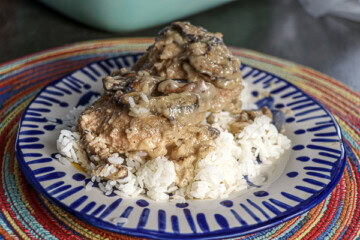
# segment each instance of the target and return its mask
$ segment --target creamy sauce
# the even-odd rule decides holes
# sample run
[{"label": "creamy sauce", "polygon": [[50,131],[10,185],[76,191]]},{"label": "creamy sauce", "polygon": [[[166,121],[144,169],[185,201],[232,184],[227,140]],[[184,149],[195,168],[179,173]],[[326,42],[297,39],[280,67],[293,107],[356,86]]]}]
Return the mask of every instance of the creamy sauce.
[{"label": "creamy sauce", "polygon": [[[242,88],[242,79],[240,69],[240,61],[232,55],[223,42],[221,33],[208,33],[205,29],[195,27],[188,23],[176,22],[163,30],[155,42],[134,66],[131,70],[122,69],[103,79],[105,94],[82,114],[77,127],[81,135],[81,141],[89,156],[99,156],[91,159],[98,169],[106,164],[106,159],[114,153],[119,153],[127,156],[141,150],[146,153],[145,159],[152,159],[158,156],[165,156],[174,161],[177,178],[176,184],[180,187],[186,186],[193,177],[194,171],[194,162],[206,156],[209,152],[214,150],[214,140],[219,135],[219,131],[207,125],[202,124],[208,112],[230,111],[231,114],[241,114],[241,103],[239,99]],[[110,179],[125,177],[123,169],[119,166]]]}]

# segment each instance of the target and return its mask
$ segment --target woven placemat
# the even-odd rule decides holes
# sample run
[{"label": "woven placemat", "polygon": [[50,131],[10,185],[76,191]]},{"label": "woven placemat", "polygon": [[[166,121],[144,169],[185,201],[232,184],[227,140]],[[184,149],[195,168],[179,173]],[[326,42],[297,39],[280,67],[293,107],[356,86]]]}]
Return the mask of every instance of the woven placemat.
[{"label": "woven placemat", "polygon": [[[124,39],[93,41],[69,45],[41,52],[0,65],[0,149],[1,163],[0,170],[1,174],[0,197],[0,236],[7,239],[133,239],[130,237],[108,232],[85,223],[54,205],[39,194],[29,185],[20,170],[14,152],[14,148],[19,119],[25,107],[43,86],[89,63],[111,57],[117,56],[120,52],[133,51],[144,51],[153,39]],[[336,80],[308,68],[286,61],[244,49],[233,49],[234,54],[240,57],[243,63],[271,72],[290,81],[323,103],[334,115],[342,129],[347,153],[347,161],[344,175],[337,186],[330,195],[317,206],[308,212],[287,222],[270,229],[238,239],[354,239],[360,236],[360,205],[358,196],[360,183],[359,172],[360,146],[360,94],[354,92]]]}]

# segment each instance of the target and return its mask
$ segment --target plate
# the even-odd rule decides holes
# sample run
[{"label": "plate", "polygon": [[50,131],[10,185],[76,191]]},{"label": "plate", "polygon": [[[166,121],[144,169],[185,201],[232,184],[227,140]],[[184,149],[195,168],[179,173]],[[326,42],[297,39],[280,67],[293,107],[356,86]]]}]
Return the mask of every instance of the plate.
[{"label": "plate", "polygon": [[[114,70],[124,67],[131,67],[141,55],[141,53],[127,53],[117,57],[93,63],[71,74],[51,83],[41,90],[27,107],[20,120],[16,143],[16,153],[22,171],[34,188],[53,202],[83,220],[95,226],[114,232],[136,236],[160,239],[204,239],[228,238],[256,232],[280,224],[309,210],[321,202],[334,188],[342,176],[345,165],[345,153],[340,129],[333,116],[316,100],[286,80],[263,70],[247,65],[242,65],[241,70],[251,92],[251,101],[259,106],[267,106],[272,109],[284,111],[286,117],[284,127],[286,134],[292,141],[292,148],[289,153],[290,157],[282,173],[273,182],[260,186],[251,186],[246,193],[231,195],[228,199],[214,200],[194,200],[183,203],[162,203],[143,198],[122,198],[114,195],[106,196],[96,187],[87,192],[84,187],[90,179],[79,169],[71,165],[64,165],[56,160],[56,141],[60,130],[56,127],[62,124],[62,119],[73,107],[87,104],[91,97],[102,93],[102,78]],[[126,220],[121,223],[114,224],[113,219],[121,217]]]}]

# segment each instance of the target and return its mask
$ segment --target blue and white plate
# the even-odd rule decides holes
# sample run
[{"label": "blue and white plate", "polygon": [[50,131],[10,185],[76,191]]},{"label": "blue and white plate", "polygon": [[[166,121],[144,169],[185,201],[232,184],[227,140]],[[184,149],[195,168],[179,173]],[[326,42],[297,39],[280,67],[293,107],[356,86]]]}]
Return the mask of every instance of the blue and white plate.
[{"label": "blue and white plate", "polygon": [[[105,196],[99,189],[94,188],[90,191],[85,191],[85,185],[90,179],[72,165],[63,165],[54,158],[56,152],[56,140],[60,131],[56,126],[62,123],[61,119],[75,106],[86,104],[93,95],[102,94],[102,78],[112,71],[121,67],[130,67],[141,54],[125,55],[91,64],[46,86],[30,103],[21,118],[16,145],[17,158],[26,177],[38,191],[56,204],[92,225],[115,232],[141,237],[161,239],[173,239],[228,238],[255,232],[280,224],[311,209],[323,200],[332,190],[341,178],[345,164],[345,156],[340,129],[333,116],[321,104],[289,82],[265,71],[246,65],[241,66],[244,78],[252,92],[251,100],[259,106],[263,105],[286,112],[285,130],[287,136],[293,141],[289,160],[277,180],[259,187],[249,187],[249,191],[220,200],[189,201],[183,204],[167,203],[159,203],[143,198],[122,198],[118,196]],[[128,219],[123,223],[115,225],[112,220],[121,217]]]}]

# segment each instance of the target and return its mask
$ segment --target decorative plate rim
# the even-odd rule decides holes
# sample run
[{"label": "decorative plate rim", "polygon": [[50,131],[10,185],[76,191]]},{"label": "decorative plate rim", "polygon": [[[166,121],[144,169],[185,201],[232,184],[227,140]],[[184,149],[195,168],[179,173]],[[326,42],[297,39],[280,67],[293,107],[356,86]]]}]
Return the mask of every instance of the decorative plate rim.
[{"label": "decorative plate rim", "polygon": [[124,234],[136,237],[143,237],[155,239],[172,239],[175,237],[180,237],[183,239],[213,239],[232,238],[254,233],[276,226],[300,215],[308,211],[316,206],[328,196],[339,182],[343,174],[346,161],[346,154],[341,129],[335,118],[327,108],[316,99],[289,81],[273,73],[248,64],[241,64],[245,66],[249,66],[254,69],[265,72],[271,76],[275,77],[284,81],[292,87],[308,96],[311,100],[318,104],[320,108],[328,114],[334,124],[339,142],[341,152],[340,156],[336,161],[338,163],[331,181],[322,189],[297,205],[271,219],[253,225],[247,226],[236,227],[229,229],[224,229],[213,231],[206,233],[197,233],[193,234],[189,233],[169,233],[146,229],[142,229],[118,228],[115,226],[95,217],[91,217],[85,214],[76,211],[67,206],[60,201],[53,197],[39,184],[30,168],[24,160],[23,154],[19,145],[19,137],[20,129],[26,113],[29,107],[46,88],[59,82],[63,79],[88,66],[99,63],[104,61],[132,55],[143,54],[140,52],[126,51],[114,57],[106,58],[102,60],[92,62],[45,85],[34,97],[24,110],[19,121],[15,145],[15,153],[21,169],[26,178],[36,190],[46,198],[66,211],[89,224],[115,233]]}]

